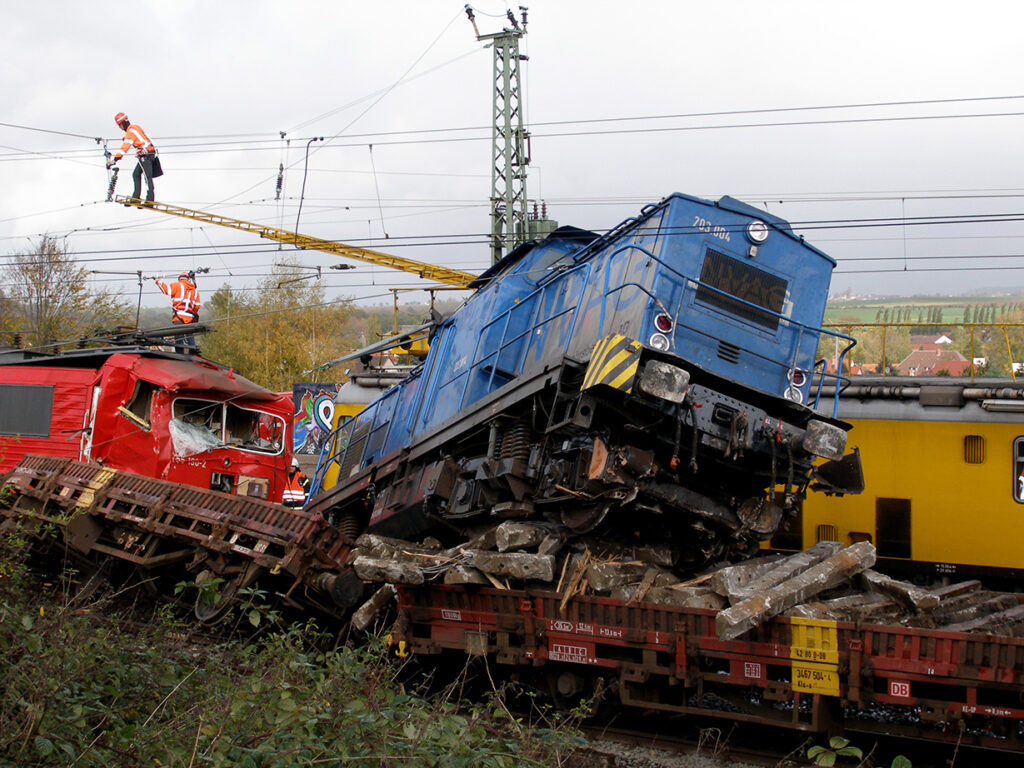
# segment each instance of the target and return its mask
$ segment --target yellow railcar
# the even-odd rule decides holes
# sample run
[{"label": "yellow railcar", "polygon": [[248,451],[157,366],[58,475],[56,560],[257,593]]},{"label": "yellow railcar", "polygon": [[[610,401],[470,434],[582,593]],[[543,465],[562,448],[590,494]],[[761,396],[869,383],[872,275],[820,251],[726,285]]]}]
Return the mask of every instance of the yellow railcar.
[{"label": "yellow railcar", "polygon": [[860,449],[866,490],[859,496],[831,496],[810,493],[797,516],[771,540],[773,549],[801,549],[822,540],[873,541],[882,567],[923,581],[942,576],[961,578],[979,576],[1024,577],[1024,382],[938,378],[858,378],[840,395],[839,418],[854,424],[848,443]]}]

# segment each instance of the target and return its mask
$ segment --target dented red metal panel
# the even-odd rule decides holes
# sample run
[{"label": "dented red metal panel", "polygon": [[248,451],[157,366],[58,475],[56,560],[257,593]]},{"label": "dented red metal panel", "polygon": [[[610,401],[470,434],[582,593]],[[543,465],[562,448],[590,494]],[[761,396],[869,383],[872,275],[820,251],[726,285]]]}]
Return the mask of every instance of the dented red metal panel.
[{"label": "dented red metal panel", "polygon": [[[77,368],[54,367],[49,359],[0,366],[0,383],[53,387],[51,434],[48,438],[7,438],[8,450],[0,458],[2,471],[10,470],[27,453],[96,461],[106,466],[149,477],[199,487],[242,493],[280,503],[292,452],[292,432],[288,427],[293,410],[291,395],[274,393],[223,367],[197,357],[178,358],[134,352],[117,352],[107,355],[100,353],[88,361],[79,359]],[[211,403],[231,403],[227,408],[253,412],[254,423],[263,412],[280,420],[276,446],[259,450],[228,441],[200,452],[178,453],[171,435],[174,399],[182,396]],[[152,386],[146,419],[129,411],[140,381]]]},{"label": "dented red metal panel", "polygon": [[[291,431],[287,426],[292,413],[292,397],[271,392],[230,371],[200,358],[185,360],[143,357],[131,354],[114,354],[101,369],[101,390],[94,427],[93,457],[109,466],[142,475],[209,489],[216,474],[236,486],[246,478],[257,478],[268,482],[266,500],[281,502],[291,452]],[[230,402],[240,408],[269,413],[283,420],[280,451],[272,453],[250,452],[226,445],[189,456],[178,456],[170,433],[174,398],[187,396],[210,402]],[[149,428],[145,429],[120,410],[130,401],[140,380],[159,387],[152,397]]]},{"label": "dented red metal panel", "polygon": [[0,371],[0,384],[49,386],[53,388],[52,409],[48,436],[6,435],[0,436],[0,472],[6,472],[13,468],[26,453],[36,453],[75,459],[81,458],[83,430],[86,426],[86,417],[90,401],[92,384],[96,377],[96,370],[69,368],[25,368],[5,365]]},{"label": "dented red metal panel", "polygon": [[136,354],[121,353],[112,355],[103,367],[107,369],[120,369],[130,372],[133,377],[149,381],[171,392],[204,391],[226,397],[243,398],[255,401],[272,401],[280,399],[281,395],[270,391],[237,374],[231,369],[223,367],[199,357],[193,357],[187,360],[140,356]]}]

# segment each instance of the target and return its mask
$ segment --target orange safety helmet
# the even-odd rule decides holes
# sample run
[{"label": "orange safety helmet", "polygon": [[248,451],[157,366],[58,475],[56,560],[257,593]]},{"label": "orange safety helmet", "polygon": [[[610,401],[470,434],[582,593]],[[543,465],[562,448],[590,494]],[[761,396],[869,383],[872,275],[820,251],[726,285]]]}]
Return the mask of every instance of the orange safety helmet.
[{"label": "orange safety helmet", "polygon": [[121,123],[130,122],[126,114],[122,112],[120,112],[115,115],[115,122],[120,128],[123,124]]},{"label": "orange safety helmet", "polygon": [[182,279],[191,279],[190,274],[187,272],[183,272],[179,274],[179,280]]}]

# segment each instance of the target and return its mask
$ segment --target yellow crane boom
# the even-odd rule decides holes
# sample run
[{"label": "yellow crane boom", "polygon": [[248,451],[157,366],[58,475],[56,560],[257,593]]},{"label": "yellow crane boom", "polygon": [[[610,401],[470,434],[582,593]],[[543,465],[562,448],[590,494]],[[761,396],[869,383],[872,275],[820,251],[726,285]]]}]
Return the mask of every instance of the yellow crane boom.
[{"label": "yellow crane boom", "polygon": [[146,201],[133,197],[117,196],[114,201],[146,210],[153,210],[209,224],[214,224],[257,234],[261,237],[305,249],[317,250],[334,254],[347,258],[396,269],[415,274],[422,278],[463,288],[467,287],[478,275],[412,260],[373,250],[353,246],[338,242],[301,234],[265,225],[258,224],[207,212],[164,203]]}]

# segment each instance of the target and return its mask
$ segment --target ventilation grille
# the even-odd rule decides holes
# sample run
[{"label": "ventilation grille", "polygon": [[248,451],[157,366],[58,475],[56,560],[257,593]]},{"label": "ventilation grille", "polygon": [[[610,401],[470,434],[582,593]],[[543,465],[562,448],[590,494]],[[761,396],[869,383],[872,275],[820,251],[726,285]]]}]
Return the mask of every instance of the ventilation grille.
[{"label": "ventilation grille", "polygon": [[819,526],[818,524],[816,533],[817,537],[817,542],[830,541],[839,541],[839,535],[837,526],[829,524],[824,524]]},{"label": "ventilation grille", "polygon": [[982,464],[985,460],[985,440],[983,436],[977,435],[966,435],[964,439],[964,459],[966,463],[973,464]]},{"label": "ventilation grille", "polygon": [[345,451],[344,458],[339,475],[339,482],[347,478],[359,464],[362,458],[364,445],[372,422],[368,419],[356,425],[354,430],[351,434]]},{"label": "ventilation grille", "polygon": [[740,349],[733,345],[723,342],[719,342],[718,351],[718,357],[730,363],[735,364],[739,363],[740,353]]}]

